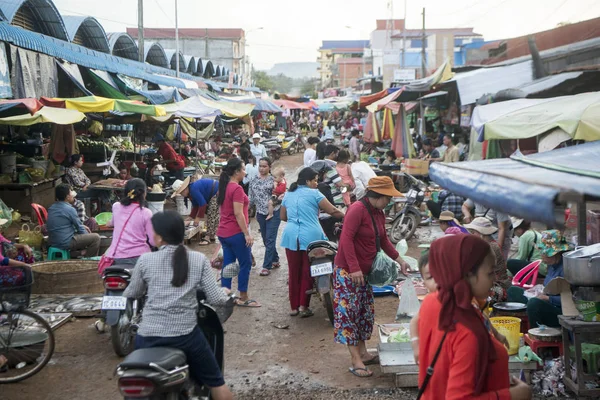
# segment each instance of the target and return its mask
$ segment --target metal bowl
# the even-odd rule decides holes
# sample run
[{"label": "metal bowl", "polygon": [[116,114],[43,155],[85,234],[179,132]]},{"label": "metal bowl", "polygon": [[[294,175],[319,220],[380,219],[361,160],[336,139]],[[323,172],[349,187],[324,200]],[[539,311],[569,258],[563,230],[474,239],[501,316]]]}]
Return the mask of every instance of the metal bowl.
[{"label": "metal bowl", "polygon": [[524,303],[510,302],[501,302],[499,303],[495,303],[493,306],[494,309],[502,311],[524,311],[527,309],[527,305],[523,304]]}]

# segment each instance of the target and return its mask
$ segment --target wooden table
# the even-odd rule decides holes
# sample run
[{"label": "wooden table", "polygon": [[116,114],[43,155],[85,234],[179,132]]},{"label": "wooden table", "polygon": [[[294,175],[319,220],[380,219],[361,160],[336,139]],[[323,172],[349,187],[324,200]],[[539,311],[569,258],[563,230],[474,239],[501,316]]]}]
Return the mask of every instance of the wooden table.
[{"label": "wooden table", "polygon": [[91,189],[103,190],[112,191],[122,191],[127,181],[113,178],[101,180],[89,185],[88,188]]},{"label": "wooden table", "polygon": [[7,206],[24,214],[32,214],[31,203],[39,204],[47,208],[55,202],[55,187],[62,183],[62,176],[45,179],[38,182],[24,183],[12,183],[0,185],[0,198],[4,201]]}]

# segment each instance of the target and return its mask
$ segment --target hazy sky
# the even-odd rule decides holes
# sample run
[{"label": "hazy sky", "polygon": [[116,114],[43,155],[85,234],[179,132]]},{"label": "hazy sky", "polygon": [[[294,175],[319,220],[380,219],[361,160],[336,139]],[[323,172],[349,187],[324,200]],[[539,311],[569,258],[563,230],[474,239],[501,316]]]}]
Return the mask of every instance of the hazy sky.
[{"label": "hazy sky", "polygon": [[[257,69],[267,69],[275,63],[299,61],[316,61],[318,48],[322,40],[343,39],[368,39],[371,31],[375,29],[375,19],[390,19],[389,0],[304,0],[300,1],[278,0],[179,0],[179,28],[242,28],[246,31],[248,46],[247,51]],[[561,22],[573,22],[600,17],[600,0],[407,0],[407,27],[413,29],[421,28],[421,9],[426,8],[426,24],[427,28],[474,27],[476,32],[483,34],[486,40],[509,38],[552,28]],[[108,32],[123,31],[128,27],[137,27],[137,0],[53,0],[62,14],[90,15],[96,17]],[[174,27],[174,0],[144,0],[145,26],[150,27]],[[404,17],[404,0],[393,0],[393,17],[399,19]]]}]

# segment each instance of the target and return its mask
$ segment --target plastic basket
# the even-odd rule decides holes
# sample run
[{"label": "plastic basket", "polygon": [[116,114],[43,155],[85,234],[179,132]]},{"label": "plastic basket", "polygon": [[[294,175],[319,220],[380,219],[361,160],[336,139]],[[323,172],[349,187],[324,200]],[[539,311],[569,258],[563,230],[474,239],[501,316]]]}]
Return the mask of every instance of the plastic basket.
[{"label": "plastic basket", "polygon": [[500,334],[504,335],[507,339],[509,343],[509,347],[508,354],[513,355],[517,354],[519,349],[521,318],[511,317],[491,317],[490,320],[492,324]]},{"label": "plastic basket", "polygon": [[102,212],[95,216],[96,221],[98,225],[105,225],[111,220],[113,215],[112,214],[111,212]]},{"label": "plastic basket", "polygon": [[18,286],[0,286],[0,304],[7,303],[13,308],[28,308],[29,306],[33,282],[33,276],[32,272],[29,268],[9,267],[11,268],[20,269],[24,272],[25,284]]}]

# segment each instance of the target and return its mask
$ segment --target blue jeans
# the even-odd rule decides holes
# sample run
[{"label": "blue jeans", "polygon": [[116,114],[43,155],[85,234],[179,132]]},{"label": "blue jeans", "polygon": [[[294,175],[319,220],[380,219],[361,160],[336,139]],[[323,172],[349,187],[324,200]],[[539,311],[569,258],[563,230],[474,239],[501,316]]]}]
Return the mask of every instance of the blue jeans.
[{"label": "blue jeans", "polygon": [[256,219],[259,224],[262,238],[265,248],[265,254],[262,269],[272,269],[272,264],[279,262],[279,256],[276,247],[276,242],[279,228],[281,221],[279,210],[273,212],[273,216],[270,220],[266,220],[267,216],[257,213],[256,215]]},{"label": "blue jeans", "polygon": [[223,376],[213,352],[210,347],[206,338],[200,328],[196,327],[191,333],[182,336],[168,337],[154,337],[137,335],[135,341],[135,349],[158,347],[170,347],[178,349],[184,352],[186,356],[191,378],[199,385],[203,384],[211,388],[221,387],[225,384]]},{"label": "blue jeans", "polygon": [[[238,275],[238,290],[241,292],[247,292],[252,261],[251,248],[246,246],[246,241],[243,233],[240,233],[227,238],[219,237],[223,252],[223,267],[233,263],[237,260],[240,267],[240,271]],[[232,278],[221,278],[222,286],[231,290],[232,282]]]}]

